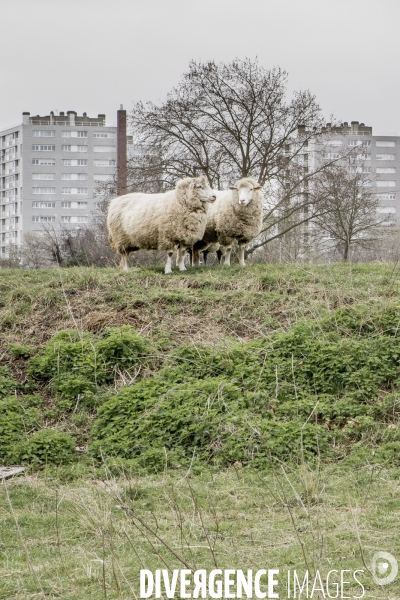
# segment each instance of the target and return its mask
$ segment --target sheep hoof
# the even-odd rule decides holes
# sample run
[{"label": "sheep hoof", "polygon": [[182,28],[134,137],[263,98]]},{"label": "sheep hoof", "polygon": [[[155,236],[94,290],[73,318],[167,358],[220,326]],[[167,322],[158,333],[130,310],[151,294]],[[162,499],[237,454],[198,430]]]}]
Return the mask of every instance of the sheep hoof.
[{"label": "sheep hoof", "polygon": [[182,267],[184,268],[179,268],[179,271],[182,272],[187,271],[186,267]]}]

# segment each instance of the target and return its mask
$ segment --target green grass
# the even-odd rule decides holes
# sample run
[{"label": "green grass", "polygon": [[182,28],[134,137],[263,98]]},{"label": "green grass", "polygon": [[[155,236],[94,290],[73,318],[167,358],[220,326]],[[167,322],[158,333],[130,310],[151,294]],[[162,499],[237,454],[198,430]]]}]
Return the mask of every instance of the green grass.
[{"label": "green grass", "polygon": [[[75,268],[62,270],[1,271],[0,292],[0,380],[0,453],[8,462],[21,461],[27,465],[27,475],[1,486],[0,515],[0,598],[131,598],[138,594],[138,568],[183,568],[184,561],[196,568],[272,568],[305,570],[362,569],[379,549],[400,556],[396,525],[399,515],[398,487],[400,390],[399,385],[399,270],[395,264],[350,265],[253,265],[246,268],[206,268],[166,276],[158,269],[133,269],[127,275],[112,269]],[[367,573],[364,579],[368,598],[394,597],[399,594],[397,581],[385,590],[377,587]]]},{"label": "green grass", "polygon": [[[284,585],[288,568],[303,575],[307,567],[312,574],[318,569],[324,579],[330,569],[365,570],[359,577],[366,590],[365,598],[397,597],[400,589],[396,581],[385,589],[376,585],[363,562],[369,567],[374,552],[385,550],[399,557],[400,544],[396,525],[400,517],[398,472],[380,468],[351,471],[335,467],[319,470],[303,467],[284,470],[277,465],[274,471],[253,471],[236,467],[220,472],[203,472],[196,475],[167,472],[157,477],[112,476],[109,472],[98,479],[83,478],[70,483],[60,481],[56,472],[40,477],[28,477],[10,482],[1,488],[0,514],[1,534],[0,598],[18,600],[38,598],[60,598],[67,600],[129,599],[139,596],[139,569],[176,568],[210,569],[217,568],[251,569],[280,568],[281,597],[287,597]],[[359,586],[348,586],[348,596],[361,595]]]}]

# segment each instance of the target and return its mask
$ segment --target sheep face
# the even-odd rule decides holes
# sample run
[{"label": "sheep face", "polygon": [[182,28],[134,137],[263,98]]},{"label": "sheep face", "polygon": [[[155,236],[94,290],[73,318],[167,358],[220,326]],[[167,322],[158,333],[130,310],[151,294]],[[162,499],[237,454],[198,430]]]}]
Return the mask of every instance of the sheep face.
[{"label": "sheep face", "polygon": [[214,202],[216,199],[216,195],[210,186],[207,180],[204,176],[193,178],[192,184],[190,184],[194,194],[202,203],[210,202]]},{"label": "sheep face", "polygon": [[183,198],[185,198],[184,203],[195,206],[203,206],[209,202],[214,202],[216,199],[216,194],[211,188],[207,180],[203,175],[199,177],[191,178],[186,178],[177,182],[177,190],[181,192]]},{"label": "sheep face", "polygon": [[236,190],[238,193],[238,203],[242,206],[246,206],[252,201],[253,197],[255,191],[261,189],[261,187],[255,180],[249,178],[240,180],[233,186],[229,189]]}]

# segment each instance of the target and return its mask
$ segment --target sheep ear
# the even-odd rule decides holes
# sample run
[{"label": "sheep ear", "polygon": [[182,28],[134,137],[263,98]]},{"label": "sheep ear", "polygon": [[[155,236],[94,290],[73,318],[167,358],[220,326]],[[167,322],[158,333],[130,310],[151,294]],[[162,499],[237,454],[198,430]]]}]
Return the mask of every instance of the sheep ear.
[{"label": "sheep ear", "polygon": [[232,186],[228,189],[235,190],[236,190],[238,189],[234,186]]},{"label": "sheep ear", "polygon": [[261,189],[261,186],[259,185],[255,187],[254,186],[254,190],[258,190]]}]

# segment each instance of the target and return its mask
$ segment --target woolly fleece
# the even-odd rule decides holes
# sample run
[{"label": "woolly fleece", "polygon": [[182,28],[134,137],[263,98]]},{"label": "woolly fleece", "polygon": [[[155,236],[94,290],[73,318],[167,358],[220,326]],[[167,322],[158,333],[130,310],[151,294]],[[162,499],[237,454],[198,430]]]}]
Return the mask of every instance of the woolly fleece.
[{"label": "woolly fleece", "polygon": [[[222,246],[230,246],[235,239],[239,244],[247,244],[260,233],[262,225],[262,220],[263,198],[261,189],[253,191],[253,197],[251,201],[248,205],[239,205],[239,198],[238,189],[231,189],[217,192],[217,199],[210,209],[207,215],[207,222],[203,239],[194,245],[194,249],[202,250],[206,248],[211,244],[218,243]],[[235,182],[234,188],[247,187],[259,187],[257,181],[252,178],[244,178]]]},{"label": "woolly fleece", "polygon": [[[140,249],[149,249],[172,250],[179,245],[190,246],[203,237],[206,225],[207,213],[209,204],[208,199],[213,193],[205,177],[201,176],[196,178],[188,178],[178,181],[174,190],[164,193],[155,194],[133,193],[115,198],[111,201],[108,212],[107,221],[110,245],[114,251],[121,255],[126,255],[130,252]],[[203,189],[196,188],[195,185],[202,185]]]}]

